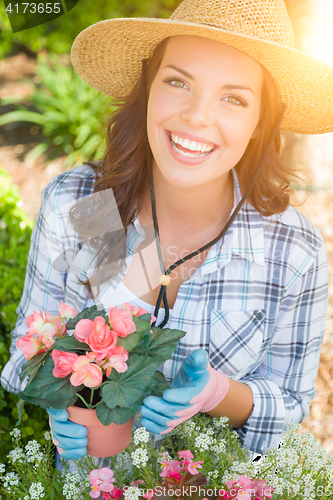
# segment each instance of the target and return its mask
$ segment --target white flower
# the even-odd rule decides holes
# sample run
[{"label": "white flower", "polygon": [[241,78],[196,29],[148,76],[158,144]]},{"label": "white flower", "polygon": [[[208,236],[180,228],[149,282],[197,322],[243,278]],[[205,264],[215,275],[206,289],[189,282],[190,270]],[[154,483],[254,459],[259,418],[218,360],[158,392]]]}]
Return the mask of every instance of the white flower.
[{"label": "white flower", "polygon": [[5,471],[5,464],[1,463],[0,464],[0,473],[4,473]]},{"label": "white flower", "polygon": [[223,438],[222,440],[218,441],[212,447],[211,445],[211,450],[218,454],[225,452],[226,448],[226,442]]},{"label": "white flower", "polygon": [[148,459],[148,453],[146,449],[144,448],[138,448],[133,452],[131,453],[131,457],[133,461],[133,465],[135,465],[140,468],[146,466]]},{"label": "white flower", "polygon": [[10,460],[14,465],[16,461],[25,457],[25,456],[22,449],[20,448],[16,448],[12,450],[8,453],[9,462]]},{"label": "white flower", "polygon": [[21,437],[21,432],[18,428],[14,428],[10,433],[10,434],[13,438],[17,438],[17,439]]},{"label": "white flower", "polygon": [[132,486],[131,486],[124,489],[124,496],[125,500],[138,500],[140,496],[140,488]]},{"label": "white flower", "polygon": [[163,454],[164,453],[165,458],[167,461],[172,460],[172,458],[168,451],[161,450],[158,454],[158,458],[157,458],[160,464],[164,463],[164,459]]},{"label": "white flower", "polygon": [[19,481],[19,477],[16,473],[12,472],[9,472],[3,477],[4,487],[6,489],[9,491],[11,491],[11,486],[15,486],[18,485]]},{"label": "white flower", "polygon": [[203,434],[199,434],[195,440],[195,442],[194,446],[202,452],[206,450],[209,450],[212,445],[213,445],[215,440],[210,435],[202,433]]},{"label": "white flower", "polygon": [[51,432],[50,431],[46,431],[44,434],[44,438],[46,441],[50,441],[52,438]]},{"label": "white flower", "polygon": [[32,440],[28,442],[28,443],[25,447],[26,452],[28,456],[32,456],[38,453],[41,445],[35,440]]},{"label": "white flower", "polygon": [[32,500],[37,500],[45,496],[44,488],[41,483],[42,482],[38,482],[36,483],[32,483],[29,489],[29,493]]},{"label": "white flower", "polygon": [[221,417],[217,418],[214,418],[213,420],[213,424],[216,428],[221,429],[225,427],[226,427],[226,423],[228,422],[229,418],[227,417]]},{"label": "white flower", "polygon": [[149,433],[146,429],[145,427],[140,427],[134,431],[134,442],[135,446],[136,446],[142,442],[144,443],[148,443],[149,439]]}]

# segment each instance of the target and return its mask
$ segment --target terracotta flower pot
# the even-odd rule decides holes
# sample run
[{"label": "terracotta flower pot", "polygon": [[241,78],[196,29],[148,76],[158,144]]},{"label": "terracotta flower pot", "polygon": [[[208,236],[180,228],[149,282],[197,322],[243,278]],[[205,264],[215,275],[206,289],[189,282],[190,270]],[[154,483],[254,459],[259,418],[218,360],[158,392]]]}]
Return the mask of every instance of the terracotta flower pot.
[{"label": "terracotta flower pot", "polygon": [[88,431],[87,435],[88,441],[87,450],[87,454],[94,457],[107,457],[115,455],[124,450],[129,444],[131,440],[134,417],[124,424],[120,425],[112,423],[107,426],[103,425],[99,420],[94,409],[81,408],[74,406],[70,406],[67,410],[69,414],[69,420],[85,426]]}]

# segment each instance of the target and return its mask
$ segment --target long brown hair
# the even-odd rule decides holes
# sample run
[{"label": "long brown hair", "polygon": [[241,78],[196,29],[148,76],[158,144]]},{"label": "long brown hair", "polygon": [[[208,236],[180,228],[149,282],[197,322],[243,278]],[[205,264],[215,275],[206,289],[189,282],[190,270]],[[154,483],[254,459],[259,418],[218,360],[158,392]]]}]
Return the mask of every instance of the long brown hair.
[{"label": "long brown hair", "polygon": [[[96,271],[91,279],[83,282],[89,295],[93,299],[92,284],[97,286],[97,296],[99,292],[99,286],[113,278],[121,271],[126,253],[126,228],[134,219],[142,205],[149,180],[146,162],[144,118],[146,114],[142,97],[142,73],[131,93],[117,102],[117,110],[110,115],[107,125],[105,153],[99,162],[85,162],[95,170],[96,178],[94,188],[95,193],[112,188],[124,229],[122,234],[111,231],[107,233],[104,227],[97,228],[99,224],[106,219],[101,212],[103,207],[90,214],[88,218],[80,216],[80,201],[79,199],[69,214],[75,230],[87,238],[90,228],[94,227],[94,234],[102,234],[102,237],[89,239],[90,245],[95,249]],[[289,203],[289,189],[290,180],[295,174],[281,163],[279,155],[281,151],[281,135],[278,131],[266,162],[247,201],[261,214],[267,216],[285,211]],[[280,107],[276,86],[270,73],[263,67],[262,108],[257,137],[251,140],[242,158],[235,167],[238,175],[241,189],[244,193],[258,167],[268,141],[280,112]],[[152,83],[160,66],[167,44],[167,38],[157,46],[146,68],[146,99],[148,97]]]}]

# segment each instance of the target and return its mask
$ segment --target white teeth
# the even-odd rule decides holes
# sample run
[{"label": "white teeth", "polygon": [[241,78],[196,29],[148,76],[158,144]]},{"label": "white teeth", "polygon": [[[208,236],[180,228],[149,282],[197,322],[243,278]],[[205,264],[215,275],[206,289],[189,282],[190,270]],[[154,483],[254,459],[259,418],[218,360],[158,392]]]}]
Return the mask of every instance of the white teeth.
[{"label": "white teeth", "polygon": [[[189,150],[192,151],[202,152],[202,153],[206,154],[212,151],[213,149],[214,148],[205,144],[196,142],[194,141],[189,141],[186,137],[185,139],[177,136],[171,133],[171,138],[174,144],[178,144],[184,148]],[[174,149],[176,149],[186,156],[195,157],[198,155],[192,155],[192,154],[181,151],[177,148]]]}]

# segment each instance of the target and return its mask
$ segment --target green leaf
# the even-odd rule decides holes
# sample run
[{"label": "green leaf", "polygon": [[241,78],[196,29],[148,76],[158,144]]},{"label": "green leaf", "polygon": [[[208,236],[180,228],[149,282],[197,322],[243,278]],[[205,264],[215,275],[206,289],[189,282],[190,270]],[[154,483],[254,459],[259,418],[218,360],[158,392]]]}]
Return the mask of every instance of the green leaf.
[{"label": "green leaf", "polygon": [[74,330],[76,325],[80,320],[85,319],[89,319],[93,321],[98,316],[106,317],[106,312],[104,309],[99,306],[94,305],[86,308],[78,314],[73,318],[69,319],[66,324],[67,331],[68,330]]},{"label": "green leaf", "polygon": [[49,142],[45,141],[44,142],[37,144],[29,153],[29,159],[30,161],[34,161],[36,159],[41,155],[49,148],[50,144]]},{"label": "green leaf", "polygon": [[32,358],[25,362],[21,368],[21,371],[19,375],[20,381],[23,382],[28,375],[40,364],[43,362],[44,358],[48,356],[48,352],[42,352],[32,357]]},{"label": "green leaf", "polygon": [[174,329],[165,328],[161,329],[157,327],[153,327],[152,330],[153,331],[151,340],[150,345],[149,355],[157,355],[162,358],[166,361],[171,357],[178,344],[180,339],[186,335],[186,332]]},{"label": "green leaf", "polygon": [[113,369],[110,376],[110,382],[107,382],[101,389],[102,398],[107,406],[112,409],[118,406],[127,408],[133,405],[143,394],[145,390],[150,384],[158,366],[159,366],[159,360],[155,361],[151,358],[135,355],[131,355],[128,360],[128,368],[126,372],[120,374]]},{"label": "green leaf", "polygon": [[136,354],[144,356],[148,353],[151,339],[150,327],[143,334],[141,342],[137,345],[133,351],[133,354]]},{"label": "green leaf", "polygon": [[121,346],[123,347],[129,352],[133,351],[133,350],[136,346],[140,344],[142,335],[143,334],[135,332],[123,338],[118,336],[117,342],[117,346]]},{"label": "green leaf", "polygon": [[135,403],[129,408],[122,408],[118,407],[111,409],[106,406],[104,402],[101,403],[97,406],[96,411],[97,416],[103,425],[109,425],[110,423],[114,423],[118,425],[126,423],[129,419],[139,412],[142,406],[142,402],[143,398],[139,398],[141,399]]},{"label": "green leaf", "polygon": [[71,398],[62,399],[57,401],[52,401],[52,402],[47,399],[40,398],[31,396],[31,397],[26,395],[22,392],[18,394],[20,398],[27,402],[45,409],[51,408],[58,409],[65,409],[74,404],[77,400],[78,399],[76,395],[71,397]]},{"label": "green leaf", "polygon": [[70,375],[63,378],[55,378],[52,373],[54,366],[53,358],[48,358],[43,366],[39,370],[32,382],[28,385],[25,388],[19,395],[20,398],[24,399],[23,395],[28,397],[47,400],[49,405],[55,407],[49,403],[71,398],[84,387],[83,386],[75,387],[70,384]]},{"label": "green leaf", "polygon": [[40,125],[44,125],[46,121],[45,117],[42,114],[26,110],[19,110],[6,113],[0,117],[0,126],[12,122],[23,121],[35,123]]},{"label": "green leaf", "polygon": [[145,314],[139,317],[133,316],[132,315],[132,319],[136,326],[136,333],[140,333],[145,332],[150,325],[151,315],[149,314]]},{"label": "green leaf", "polygon": [[166,380],[164,375],[162,372],[156,371],[154,377],[157,381],[156,385],[153,388],[150,395],[158,397],[162,397],[164,391],[171,388],[170,387],[170,386]]},{"label": "green leaf", "polygon": [[90,353],[90,348],[87,343],[81,342],[73,335],[69,336],[64,336],[62,339],[56,340],[52,347],[53,349],[61,351],[82,351],[84,352],[89,351]]}]

